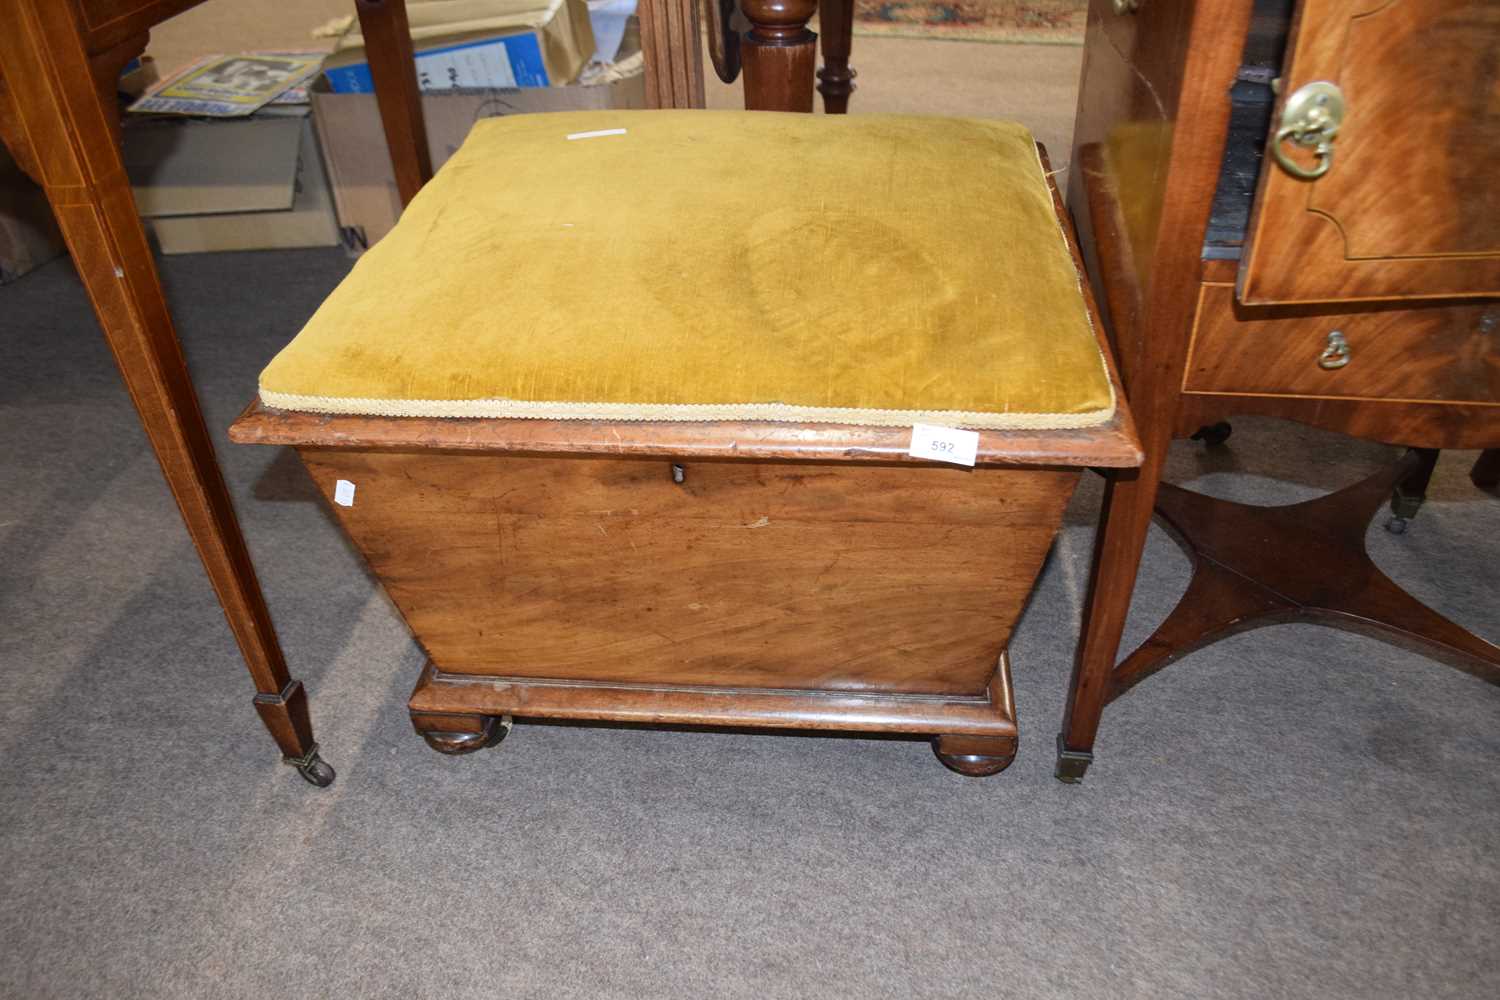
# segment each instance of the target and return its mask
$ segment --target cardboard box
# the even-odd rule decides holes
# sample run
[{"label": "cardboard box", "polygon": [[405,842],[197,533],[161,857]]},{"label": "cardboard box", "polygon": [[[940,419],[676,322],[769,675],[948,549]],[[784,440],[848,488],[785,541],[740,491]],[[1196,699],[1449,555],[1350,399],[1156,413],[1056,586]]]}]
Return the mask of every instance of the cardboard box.
[{"label": "cardboard box", "polygon": [[0,285],[8,283],[64,252],[64,244],[43,190],[21,171],[4,148],[0,145]]},{"label": "cardboard box", "polygon": [[[460,89],[562,86],[574,80],[593,55],[595,46],[586,0],[442,0],[408,3],[408,13],[419,85],[425,91]],[[373,83],[361,36],[356,31],[343,35],[323,66],[330,90],[336,93],[373,93]]]},{"label": "cardboard box", "polygon": [[125,162],[140,213],[148,220],[164,253],[173,254],[230,250],[279,249],[337,245],[338,235],[328,183],[307,108],[287,114],[263,115],[229,121],[153,119],[130,123],[125,132]]},{"label": "cardboard box", "polygon": [[[362,252],[392,228],[401,210],[394,174],[374,94],[333,94],[322,79],[311,88],[313,118],[326,163],[343,246],[354,256]],[[627,65],[598,84],[538,89],[472,90],[423,95],[422,103],[433,167],[438,168],[456,151],[477,119],[511,114],[613,108],[645,108],[645,88],[639,52]]]}]

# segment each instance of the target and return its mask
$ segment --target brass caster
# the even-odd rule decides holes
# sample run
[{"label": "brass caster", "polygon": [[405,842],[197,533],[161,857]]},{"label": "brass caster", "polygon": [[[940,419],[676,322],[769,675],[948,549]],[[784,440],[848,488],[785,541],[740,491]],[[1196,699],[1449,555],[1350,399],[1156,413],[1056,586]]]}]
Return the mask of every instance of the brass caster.
[{"label": "brass caster", "polygon": [[304,780],[317,787],[326,787],[332,784],[336,776],[335,770],[321,758],[315,745],[304,757],[283,757],[283,763],[295,767]]},{"label": "brass caster", "polygon": [[1054,775],[1062,783],[1075,784],[1080,783],[1093,760],[1092,751],[1069,750],[1064,744],[1060,733],[1057,742],[1057,760]]}]

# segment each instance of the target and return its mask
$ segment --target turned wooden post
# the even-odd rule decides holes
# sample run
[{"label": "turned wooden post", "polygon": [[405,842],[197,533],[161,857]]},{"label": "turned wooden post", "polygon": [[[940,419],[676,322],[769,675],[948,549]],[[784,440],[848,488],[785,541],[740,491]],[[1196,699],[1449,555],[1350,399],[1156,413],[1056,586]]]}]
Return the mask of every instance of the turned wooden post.
[{"label": "turned wooden post", "polygon": [[817,90],[823,95],[825,113],[842,114],[847,113],[849,97],[856,88],[853,81],[857,74],[849,65],[852,37],[852,27],[854,0],[821,0],[819,7],[820,12],[821,46],[824,65],[817,73]]},{"label": "turned wooden post", "polygon": [[741,0],[741,9],[752,27],[744,36],[741,51],[745,91],[745,108],[754,110],[813,112],[813,79],[816,55],[816,34],[806,27],[817,8],[816,0]]}]

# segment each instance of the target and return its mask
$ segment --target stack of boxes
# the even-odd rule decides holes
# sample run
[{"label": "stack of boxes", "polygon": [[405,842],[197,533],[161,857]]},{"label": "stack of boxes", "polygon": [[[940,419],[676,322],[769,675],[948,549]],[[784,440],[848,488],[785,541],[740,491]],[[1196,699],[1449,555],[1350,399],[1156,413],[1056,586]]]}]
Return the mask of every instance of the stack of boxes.
[{"label": "stack of boxes", "polygon": [[[355,255],[389,231],[401,209],[359,28],[351,16],[320,30],[331,51],[309,87],[296,87],[249,113],[127,116],[125,159],[140,208],[165,253],[341,245]],[[547,111],[645,107],[643,60],[629,0],[406,0],[433,164],[437,168],[458,148],[475,121],[483,117]],[[10,165],[0,168],[0,282],[13,278],[58,252],[57,236],[41,193]],[[289,53],[255,53],[220,60],[225,65],[265,63]],[[158,94],[182,74],[175,74],[146,94]]]},{"label": "stack of boxes", "polygon": [[[407,10],[419,85],[427,93],[455,89],[502,89],[558,86],[573,82],[595,53],[594,37],[586,0],[452,0],[409,0]],[[340,33],[333,52],[323,65],[329,91],[336,93],[373,93],[373,83],[358,25]]]},{"label": "stack of boxes", "polygon": [[[456,151],[475,121],[485,117],[549,111],[645,107],[645,94],[638,31],[627,30],[608,63],[599,59],[586,0],[554,0],[547,8],[535,9],[536,0],[408,0],[408,11],[432,164],[436,169]],[[352,31],[342,34],[311,94],[314,118],[337,209],[340,238],[348,252],[357,255],[391,229],[400,213],[400,202],[360,35]],[[618,14],[601,10],[601,37],[621,37],[602,20]]]}]

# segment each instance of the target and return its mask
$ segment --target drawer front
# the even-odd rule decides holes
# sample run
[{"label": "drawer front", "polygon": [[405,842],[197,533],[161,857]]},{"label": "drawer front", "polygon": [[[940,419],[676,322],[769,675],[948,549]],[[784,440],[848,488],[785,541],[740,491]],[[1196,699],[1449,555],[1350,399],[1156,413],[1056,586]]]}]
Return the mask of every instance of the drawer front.
[{"label": "drawer front", "polygon": [[[1500,303],[1398,309],[1363,307],[1350,312],[1330,313],[1295,307],[1244,307],[1236,304],[1232,284],[1203,284],[1183,389],[1189,392],[1500,404]],[[1339,333],[1346,348],[1342,365],[1329,349],[1331,334]]]}]

